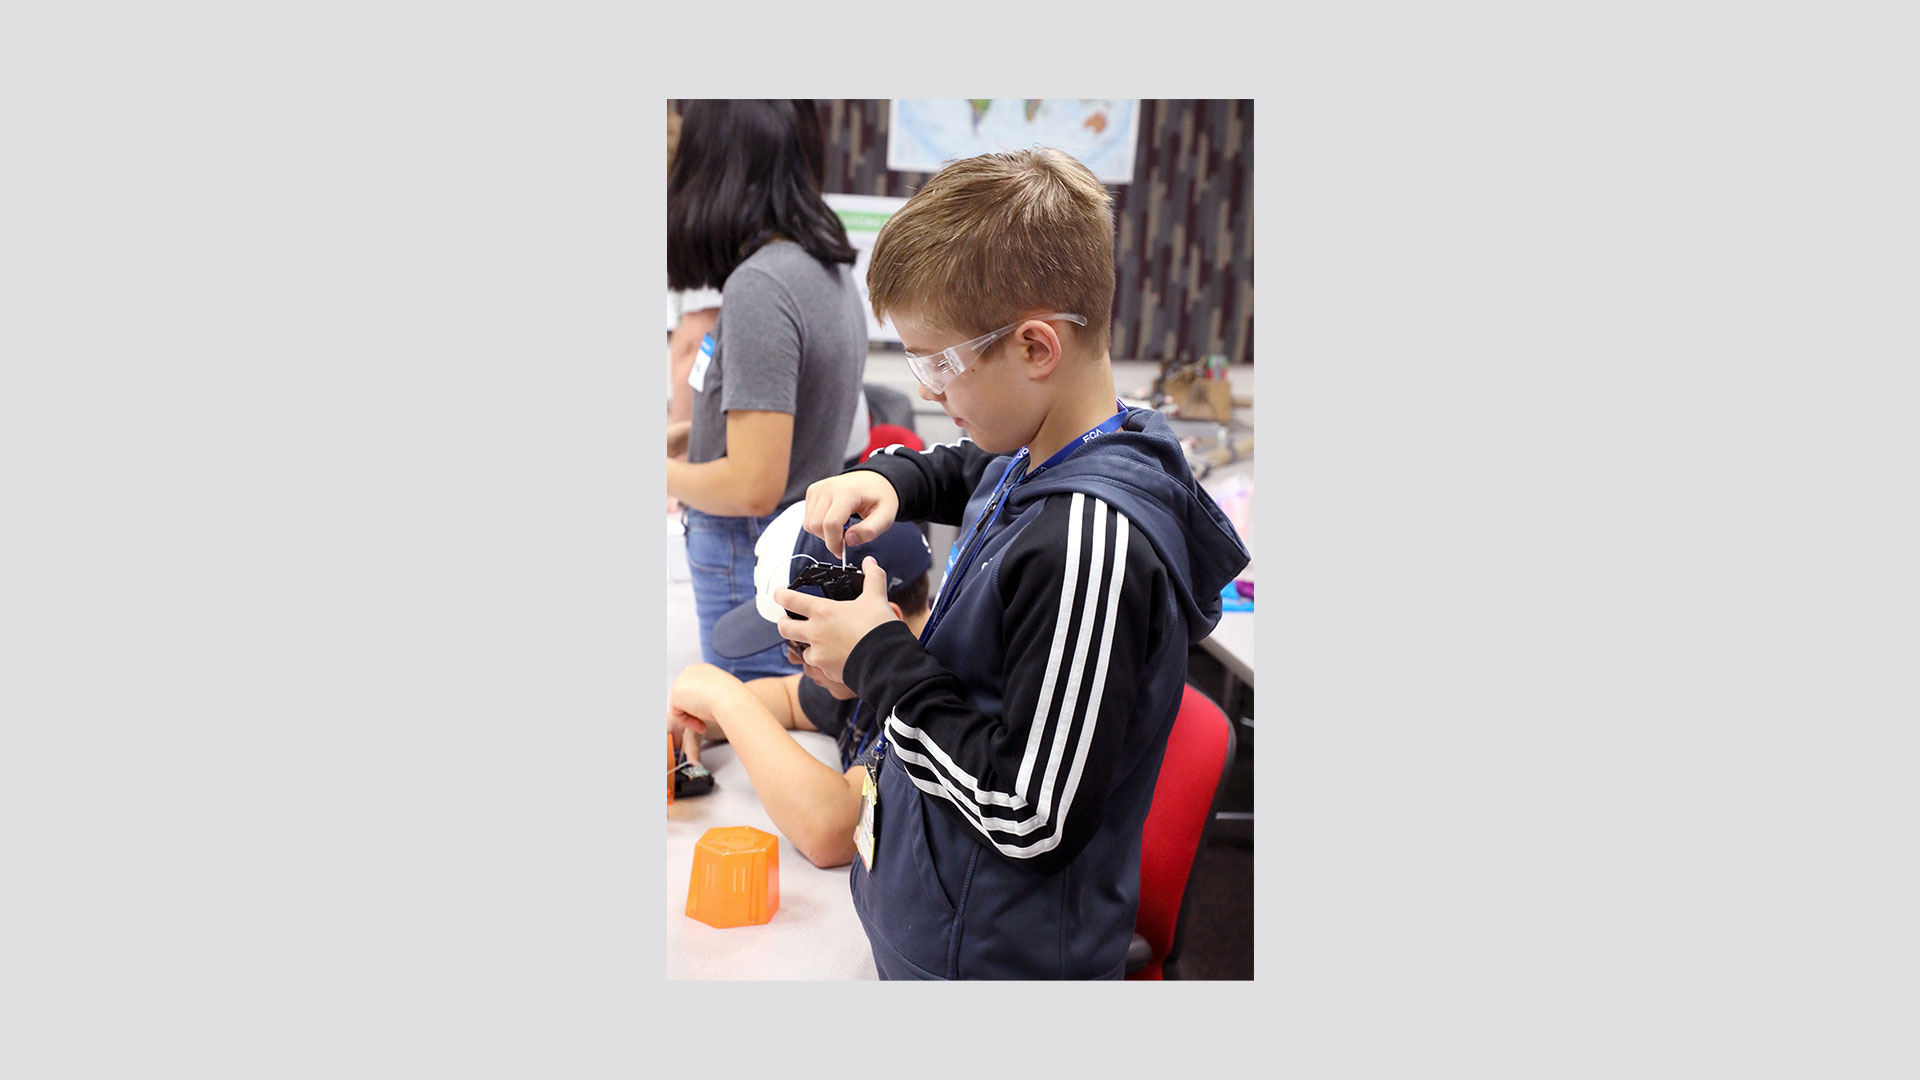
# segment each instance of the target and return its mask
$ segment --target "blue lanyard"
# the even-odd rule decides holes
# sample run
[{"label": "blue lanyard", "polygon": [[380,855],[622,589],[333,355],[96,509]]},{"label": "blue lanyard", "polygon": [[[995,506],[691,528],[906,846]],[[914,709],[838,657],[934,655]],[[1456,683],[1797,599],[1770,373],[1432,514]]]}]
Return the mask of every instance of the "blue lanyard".
[{"label": "blue lanyard", "polygon": [[1116,399],[1116,413],[1076,438],[1054,454],[1038,468],[1021,479],[1022,483],[1056,465],[1087,444],[1102,436],[1119,430],[1125,418],[1125,406]]},{"label": "blue lanyard", "polygon": [[[1007,482],[1029,457],[1028,449],[1022,448],[1003,473],[980,519],[976,521],[975,526],[961,542],[951,546],[943,574],[943,583],[953,580],[955,564],[961,553],[969,547],[974,537],[982,534],[983,529],[989,528],[997,518],[1001,504],[1001,498],[1008,486]],[[921,641],[926,640],[936,616],[923,630]],[[944,597],[950,597],[952,592],[943,585],[941,591]]]},{"label": "blue lanyard", "polygon": [[[1029,458],[1029,451],[1024,447],[1017,453],[997,484],[987,506],[966,538],[950,550],[940,591],[942,603],[922,631],[919,639],[925,644],[958,591],[952,587],[970,566],[976,537],[984,537],[996,522],[1010,488],[1019,486],[1060,463],[1089,443],[1104,435],[1119,430],[1125,418],[1125,406],[1116,399],[1116,413],[1069,442],[1037,468],[1020,474],[1010,486],[1009,481]],[[967,562],[959,565],[958,574],[954,573],[956,564],[963,553],[967,554]]]},{"label": "blue lanyard", "polygon": [[[991,516],[985,511],[964,541],[951,547],[943,576],[942,596],[951,596],[951,590],[943,583],[952,579],[954,567],[959,556],[983,530],[989,530],[997,519],[1007,482],[1029,457],[1029,451],[1023,447],[1016,455],[998,483],[988,505]],[[1065,445],[1035,470],[1020,475],[1013,487],[1030,480],[1063,461],[1083,446],[1101,436],[1118,430],[1125,419],[1125,406],[1116,399],[1116,413]],[[924,643],[933,626],[931,621],[920,638]]]},{"label": "blue lanyard", "polygon": [[[1005,470],[980,518],[964,540],[950,549],[940,591],[941,603],[920,632],[919,639],[923,645],[927,642],[957,593],[955,567],[962,552],[967,551],[967,561],[959,565],[959,575],[964,575],[978,550],[970,550],[976,537],[984,537],[998,518],[1007,491],[1028,481],[1060,463],[1089,443],[1102,436],[1120,430],[1126,416],[1125,405],[1116,399],[1116,413],[1069,442],[1037,468],[1022,474],[1009,485],[1009,481],[1029,458],[1029,451],[1023,447]],[[884,755],[886,749],[885,722],[876,717],[875,729],[862,738],[854,754],[855,759],[863,754],[870,743],[875,743],[877,752]],[[858,703],[847,724],[852,730],[858,718],[862,703]]]}]

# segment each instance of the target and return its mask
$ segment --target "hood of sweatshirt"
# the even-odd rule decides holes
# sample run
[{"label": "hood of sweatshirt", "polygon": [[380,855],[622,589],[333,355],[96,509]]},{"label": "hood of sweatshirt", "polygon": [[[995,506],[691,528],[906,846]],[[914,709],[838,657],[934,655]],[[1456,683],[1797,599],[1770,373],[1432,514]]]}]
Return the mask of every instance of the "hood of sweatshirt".
[{"label": "hood of sweatshirt", "polygon": [[1250,561],[1250,554],[1223,512],[1193,476],[1182,447],[1167,420],[1156,410],[1129,407],[1119,430],[1102,437],[1100,454],[1076,454],[1016,487],[1008,495],[1008,510],[1017,511],[1023,504],[1059,491],[1080,491],[1102,499],[1133,521],[1141,534],[1149,538],[1173,579],[1192,644],[1208,635],[1218,623],[1222,609],[1220,592]]}]

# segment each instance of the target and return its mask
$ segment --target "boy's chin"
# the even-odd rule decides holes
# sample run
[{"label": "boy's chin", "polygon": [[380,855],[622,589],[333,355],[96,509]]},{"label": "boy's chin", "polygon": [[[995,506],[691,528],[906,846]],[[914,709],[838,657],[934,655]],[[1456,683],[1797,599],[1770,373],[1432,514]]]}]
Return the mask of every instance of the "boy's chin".
[{"label": "boy's chin", "polygon": [[1016,452],[1023,444],[1001,437],[983,436],[975,431],[967,430],[966,434],[976,447],[989,453],[997,455]]}]

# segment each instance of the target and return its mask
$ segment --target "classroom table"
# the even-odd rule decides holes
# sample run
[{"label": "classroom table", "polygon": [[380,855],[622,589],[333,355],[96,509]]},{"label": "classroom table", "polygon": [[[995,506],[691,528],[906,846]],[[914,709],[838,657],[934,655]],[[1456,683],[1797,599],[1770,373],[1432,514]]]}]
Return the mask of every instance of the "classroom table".
[{"label": "classroom table", "polygon": [[[849,891],[849,865],[825,870],[812,865],[774,826],[754,792],[746,771],[724,743],[703,748],[701,761],[713,773],[714,787],[705,795],[678,799],[666,808],[667,978],[695,980],[867,980],[878,978],[869,942],[855,913]],[[751,826],[778,837],[779,906],[767,924],[716,929],[685,914],[696,844],[709,828]],[[824,762],[838,769],[837,747],[831,736],[799,731],[795,740]]]},{"label": "classroom table", "polygon": [[[1223,611],[1213,631],[1199,643],[1200,647],[1220,661],[1229,676],[1250,690],[1254,684],[1254,637],[1256,610],[1242,611]],[[1200,482],[1218,501],[1223,501],[1230,485],[1241,476],[1250,481],[1253,477],[1253,461],[1244,460],[1212,469]],[[1255,567],[1252,561],[1235,576],[1238,580],[1255,581]],[[1231,687],[1220,687],[1217,691],[1224,706],[1228,697],[1234,696]]]},{"label": "classroom table", "polygon": [[[1254,686],[1254,611],[1225,611],[1212,632],[1198,644],[1221,661],[1234,677],[1250,687]],[[1251,575],[1242,575],[1250,581]]]}]

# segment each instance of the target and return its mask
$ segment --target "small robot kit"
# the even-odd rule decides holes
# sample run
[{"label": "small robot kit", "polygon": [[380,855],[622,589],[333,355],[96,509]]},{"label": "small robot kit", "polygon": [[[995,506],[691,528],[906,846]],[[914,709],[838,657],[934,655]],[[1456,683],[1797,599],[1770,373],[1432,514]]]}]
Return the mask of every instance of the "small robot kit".
[{"label": "small robot kit", "polygon": [[704,795],[712,790],[713,780],[710,772],[699,763],[688,760],[676,744],[673,734],[668,734],[667,768],[668,772],[667,802],[670,806],[677,798]]},{"label": "small robot kit", "polygon": [[1229,380],[1225,355],[1214,354],[1198,360],[1168,362],[1164,365],[1154,388],[1156,406],[1163,404],[1170,405],[1176,417],[1187,420],[1210,420],[1225,424],[1231,420],[1235,402]]}]

